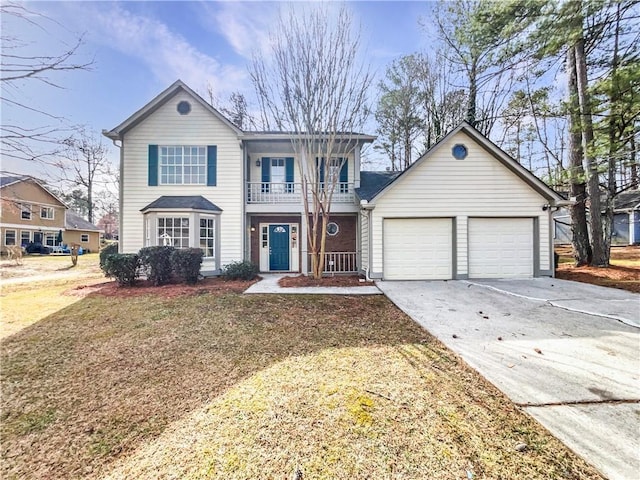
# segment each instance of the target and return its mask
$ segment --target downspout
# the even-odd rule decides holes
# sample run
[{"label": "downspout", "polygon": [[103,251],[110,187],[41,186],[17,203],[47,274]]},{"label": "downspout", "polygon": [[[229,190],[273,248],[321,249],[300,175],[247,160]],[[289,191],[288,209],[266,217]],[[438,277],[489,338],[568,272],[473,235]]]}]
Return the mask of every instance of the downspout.
[{"label": "downspout", "polygon": [[370,212],[375,208],[375,205],[369,204],[367,200],[361,200],[360,205],[362,214],[366,219],[368,223],[368,251],[367,253],[368,257],[367,266],[364,270],[365,276],[366,281],[372,281],[370,274],[372,258],[372,251],[371,238],[372,240],[371,223],[372,225]]},{"label": "downspout", "polygon": [[[118,253],[123,253],[122,248],[122,241],[121,237],[123,230],[123,217],[122,213],[123,209],[123,185],[124,177],[123,173],[124,163],[124,145],[121,137],[115,138],[108,133],[107,131],[103,130],[103,135],[112,140],[113,145],[120,150],[119,171],[119,197],[118,226],[119,224],[118,233]],[[120,142],[119,146],[117,142]]]}]

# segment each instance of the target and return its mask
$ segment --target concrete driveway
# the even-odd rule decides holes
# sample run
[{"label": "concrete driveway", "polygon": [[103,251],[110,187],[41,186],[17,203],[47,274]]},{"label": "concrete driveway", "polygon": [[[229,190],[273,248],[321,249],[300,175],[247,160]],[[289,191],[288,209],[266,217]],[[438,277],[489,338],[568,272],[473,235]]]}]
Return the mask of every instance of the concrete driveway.
[{"label": "concrete driveway", "polygon": [[640,295],[617,290],[554,279],[533,279],[512,281],[378,282],[378,287],[400,308],[454,351],[573,450],[611,479],[636,479],[640,468],[640,327]]}]

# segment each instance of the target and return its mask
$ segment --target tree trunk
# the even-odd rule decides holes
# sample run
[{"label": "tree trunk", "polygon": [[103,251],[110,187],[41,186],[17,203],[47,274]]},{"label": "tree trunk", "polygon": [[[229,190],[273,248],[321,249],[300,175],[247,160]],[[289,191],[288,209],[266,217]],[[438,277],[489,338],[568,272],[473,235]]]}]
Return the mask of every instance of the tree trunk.
[{"label": "tree trunk", "polygon": [[619,101],[618,67],[619,59],[620,8],[618,3],[616,14],[616,25],[614,33],[614,48],[612,57],[611,78],[611,87],[609,100],[610,106],[610,112],[608,120],[609,152],[608,150],[608,176],[607,193],[605,197],[605,214],[603,218],[604,246],[604,251],[606,258],[606,263],[608,266],[610,259],[610,254],[612,231],[614,219],[614,200],[617,193],[616,170],[619,154],[618,150],[622,148],[616,136],[618,116],[615,113],[619,110],[616,107]]},{"label": "tree trunk", "polygon": [[582,160],[583,155],[582,146],[581,126],[577,96],[577,89],[576,68],[574,48],[570,47],[568,51],[567,59],[569,102],[569,162],[570,196],[576,200],[570,208],[572,235],[572,242],[576,266],[581,266],[591,263],[591,248],[589,240],[588,225],[586,211],[586,193],[585,178]]},{"label": "tree trunk", "polygon": [[638,188],[640,184],[638,173],[638,166],[636,158],[636,148],[635,137],[633,134],[630,139],[630,182],[631,188]]},{"label": "tree trunk", "polygon": [[467,121],[471,126],[476,127],[476,117],[477,83],[477,60],[473,59],[470,67],[469,74],[469,93],[467,115]]},{"label": "tree trunk", "polygon": [[582,132],[582,142],[584,166],[587,177],[587,190],[590,202],[590,226],[592,255],[591,264],[595,266],[608,266],[608,252],[606,252],[602,218],[599,182],[598,167],[594,152],[594,135],[592,119],[592,111],[590,94],[588,90],[588,82],[584,39],[581,35],[574,46],[578,96],[580,108]]}]

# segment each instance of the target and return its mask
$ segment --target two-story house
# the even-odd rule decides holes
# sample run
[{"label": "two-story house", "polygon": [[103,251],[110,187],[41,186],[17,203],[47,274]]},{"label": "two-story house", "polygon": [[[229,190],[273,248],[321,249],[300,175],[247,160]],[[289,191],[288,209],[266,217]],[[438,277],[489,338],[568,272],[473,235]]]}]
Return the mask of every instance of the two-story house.
[{"label": "two-story house", "polygon": [[[325,168],[334,168],[339,180],[331,210],[325,262],[328,272],[362,272],[373,278],[440,279],[553,275],[550,209],[563,199],[472,127],[464,122],[403,173],[360,172],[360,154],[362,146],[375,140],[373,135],[346,133],[342,140],[351,143],[347,159],[331,159]],[[299,160],[292,147],[291,135],[284,132],[243,132],[181,81],[177,81],[118,126],[102,133],[120,147],[120,251],[136,252],[144,246],[161,245],[202,248],[204,255],[202,274],[216,275],[224,264],[245,259],[255,262],[262,272],[309,272],[307,233],[309,222],[304,215]]]},{"label": "two-story house", "polygon": [[0,176],[0,196],[1,200],[0,227],[2,242],[2,252],[8,246],[19,245],[24,246],[31,242],[47,245],[55,245],[59,232],[65,229],[65,215],[67,208],[64,202],[52,193],[34,178],[20,175],[4,175]]},{"label": "two-story house", "polygon": [[8,246],[25,246],[30,243],[39,243],[48,247],[52,247],[61,244],[77,244],[87,251],[95,252],[99,250],[101,230],[78,215],[70,211],[65,203],[35,178],[25,175],[8,174],[2,173],[0,177],[0,224],[1,252],[5,252]]}]

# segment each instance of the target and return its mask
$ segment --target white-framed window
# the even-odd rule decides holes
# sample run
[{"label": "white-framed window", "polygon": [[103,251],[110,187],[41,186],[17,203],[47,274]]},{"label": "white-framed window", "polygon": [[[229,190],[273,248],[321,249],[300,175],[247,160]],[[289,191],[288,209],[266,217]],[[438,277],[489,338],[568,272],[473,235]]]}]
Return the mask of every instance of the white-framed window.
[{"label": "white-framed window", "polygon": [[161,184],[169,184],[206,185],[207,161],[207,148],[204,146],[159,146],[159,175]]},{"label": "white-framed window", "polygon": [[4,241],[5,246],[9,246],[16,245],[16,230],[5,230]]},{"label": "white-framed window", "polygon": [[41,206],[40,211],[40,217],[43,219],[53,220],[55,215],[53,207],[45,206]]},{"label": "white-framed window", "polygon": [[56,239],[56,235],[54,234],[46,234],[45,239],[45,245],[48,246],[55,246]]},{"label": "white-framed window", "polygon": [[200,247],[205,257],[215,257],[215,219],[211,217],[200,217],[200,229],[199,233]]},{"label": "white-framed window", "polygon": [[81,234],[81,242],[85,242],[85,243],[89,242],[89,234]]},{"label": "white-framed window", "polygon": [[32,210],[32,205],[30,204],[21,204],[21,219],[27,220],[31,220]]},{"label": "white-framed window", "polygon": [[24,246],[31,242],[31,232],[27,230],[22,230],[21,233],[21,245]]},{"label": "white-framed window", "polygon": [[189,221],[189,217],[157,217],[157,245],[161,245],[172,246],[176,248],[187,248],[190,246],[189,241],[190,234]]}]

